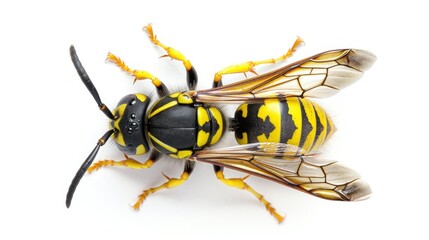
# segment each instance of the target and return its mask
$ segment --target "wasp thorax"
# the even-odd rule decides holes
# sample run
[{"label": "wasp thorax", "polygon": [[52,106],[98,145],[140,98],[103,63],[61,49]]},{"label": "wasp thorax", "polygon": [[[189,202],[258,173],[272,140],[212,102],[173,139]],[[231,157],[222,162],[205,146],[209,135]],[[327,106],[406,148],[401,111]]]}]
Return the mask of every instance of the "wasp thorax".
[{"label": "wasp thorax", "polygon": [[147,152],[148,146],[145,136],[145,113],[150,100],[146,95],[140,94],[131,94],[122,98],[113,112],[115,119],[110,122],[111,126],[114,130],[114,139],[119,149],[125,154],[134,155],[143,154]]},{"label": "wasp thorax", "polygon": [[193,155],[195,151],[198,151],[216,143],[220,140],[225,128],[225,121],[223,115],[216,107],[208,106],[203,103],[197,102],[186,92],[176,92],[162,98],[156,102],[148,112],[147,128],[148,130],[148,139],[156,150],[173,158],[186,159]]}]

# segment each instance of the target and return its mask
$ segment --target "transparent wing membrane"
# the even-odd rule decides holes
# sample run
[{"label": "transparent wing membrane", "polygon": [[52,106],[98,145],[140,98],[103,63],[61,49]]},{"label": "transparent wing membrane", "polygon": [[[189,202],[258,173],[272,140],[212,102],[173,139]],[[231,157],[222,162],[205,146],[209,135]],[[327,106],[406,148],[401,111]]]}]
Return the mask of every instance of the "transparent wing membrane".
[{"label": "transparent wing membrane", "polygon": [[298,147],[286,144],[276,143],[256,143],[234,147],[201,151],[196,153],[194,160],[231,168],[237,170],[259,176],[297,189],[319,197],[332,200],[353,201],[367,198],[371,194],[371,190],[368,184],[361,180],[359,174],[353,170],[334,161],[322,159],[319,155],[302,155]]},{"label": "transparent wing membrane", "polygon": [[303,97],[322,98],[332,96],[342,89],[352,84],[362,76],[364,71],[370,68],[376,59],[375,55],[365,50],[349,49],[328,51],[302,60],[268,73],[216,88],[198,91],[196,97],[198,101],[207,102],[232,102],[249,101],[270,98],[276,98],[280,96],[289,97],[294,96]]}]

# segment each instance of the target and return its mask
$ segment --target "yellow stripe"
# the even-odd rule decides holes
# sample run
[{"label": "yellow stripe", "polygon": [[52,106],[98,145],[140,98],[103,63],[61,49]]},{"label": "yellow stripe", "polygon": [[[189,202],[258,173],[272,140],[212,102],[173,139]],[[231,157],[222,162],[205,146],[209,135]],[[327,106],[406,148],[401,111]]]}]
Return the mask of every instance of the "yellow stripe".
[{"label": "yellow stripe", "polygon": [[193,153],[193,151],[191,150],[180,150],[176,153],[178,154],[167,154],[171,157],[179,159],[186,159],[190,157]]},{"label": "yellow stripe", "polygon": [[241,104],[236,111],[237,112],[241,110],[242,112],[242,117],[245,118],[247,117],[248,113],[248,104],[246,103],[242,104]]},{"label": "yellow stripe", "polygon": [[274,127],[273,131],[269,134],[268,139],[264,133],[258,136],[257,137],[258,142],[279,142],[280,140],[281,129],[281,124],[280,107],[279,100],[275,99],[269,99],[264,101],[264,105],[261,106],[258,111],[258,117],[264,121],[269,117],[269,121],[274,125]]},{"label": "yellow stripe", "polygon": [[176,153],[178,150],[177,149],[166,144],[161,141],[155,137],[149,132],[148,133],[148,134],[151,140],[152,140],[159,145],[165,149],[171,152]]},{"label": "yellow stripe", "polygon": [[165,104],[161,107],[150,113],[149,117],[147,118],[150,118],[163,111],[177,105],[179,103],[176,101],[172,101],[170,102]]},{"label": "yellow stripe", "polygon": [[123,135],[121,131],[119,131],[117,137],[113,139],[118,143],[118,144],[122,146],[126,146]]},{"label": "yellow stripe", "polygon": [[157,87],[161,87],[162,85],[162,83],[158,78],[154,77],[153,78],[149,78],[151,79],[153,84]]},{"label": "yellow stripe", "polygon": [[241,138],[236,137],[236,141],[241,145],[248,144],[248,136],[246,132],[244,132],[242,133],[243,137],[244,138],[239,139]]},{"label": "yellow stripe", "polygon": [[329,132],[327,132],[327,135],[325,139],[325,142],[329,139],[336,130],[336,128],[332,120],[329,115],[326,115],[328,124],[332,127],[331,128]]},{"label": "yellow stripe", "polygon": [[118,130],[119,131],[117,137],[114,137],[115,142],[122,146],[126,146],[123,135],[119,126],[119,122],[120,122],[123,116],[125,109],[127,106],[127,104],[120,104],[114,111],[114,115],[116,116],[117,114],[118,118],[114,120],[114,128]]},{"label": "yellow stripe", "polygon": [[213,135],[211,140],[210,145],[212,145],[219,141],[219,140],[221,137],[223,132],[224,124],[222,116],[222,114],[218,109],[214,107],[210,107],[209,110],[217,123],[218,123],[219,127],[219,128],[215,134]]},{"label": "yellow stripe", "polygon": [[[210,120],[209,117],[208,113],[206,109],[202,107],[198,107],[197,110],[197,116],[198,124],[201,128],[202,127]],[[208,141],[210,134],[210,132],[206,132],[202,130],[200,130],[199,132],[198,130],[197,141],[197,145],[198,147],[202,147],[206,145]]]},{"label": "yellow stripe", "polygon": [[209,116],[206,109],[202,107],[198,107],[197,110],[197,118],[199,126],[201,126],[202,127],[205,123],[209,122]]},{"label": "yellow stripe", "polygon": [[324,144],[326,136],[327,130],[327,120],[325,112],[321,107],[321,106],[315,103],[313,103],[315,109],[319,118],[320,122],[323,127],[322,131],[321,131],[319,136],[313,146],[311,150],[311,151],[315,151],[316,150]]},{"label": "yellow stripe", "polygon": [[173,98],[177,98],[181,93],[182,92],[175,92],[177,93],[170,94],[169,97]]},{"label": "yellow stripe", "polygon": [[145,102],[147,98],[145,95],[136,93],[135,95],[137,98],[138,99],[142,102]]},{"label": "yellow stripe", "polygon": [[208,141],[210,134],[210,132],[206,132],[202,130],[200,130],[198,131],[197,140],[197,145],[198,147],[202,147],[206,145]]},{"label": "yellow stripe", "polygon": [[140,155],[146,153],[147,150],[146,150],[144,145],[142,144],[141,144],[136,148],[136,152],[135,155]]},{"label": "yellow stripe", "polygon": [[304,107],[304,110],[308,120],[312,127],[312,129],[305,140],[305,141],[302,147],[304,150],[308,152],[313,144],[315,139],[317,123],[316,122],[316,117],[313,105],[310,101],[304,98],[300,100],[301,101]]},{"label": "yellow stripe", "polygon": [[287,144],[290,144],[295,146],[299,146],[300,141],[302,132],[302,120],[301,109],[299,101],[297,97],[292,97],[285,99],[287,100],[286,102],[288,106],[288,114],[292,116],[292,121],[293,121],[296,128],[292,136],[292,138],[287,141]]},{"label": "yellow stripe", "polygon": [[181,94],[177,97],[177,101],[181,104],[193,104],[194,102],[193,98],[187,93],[186,92]]},{"label": "yellow stripe", "polygon": [[178,158],[183,159],[189,158],[193,153],[193,151],[191,150],[179,150],[177,153]]}]

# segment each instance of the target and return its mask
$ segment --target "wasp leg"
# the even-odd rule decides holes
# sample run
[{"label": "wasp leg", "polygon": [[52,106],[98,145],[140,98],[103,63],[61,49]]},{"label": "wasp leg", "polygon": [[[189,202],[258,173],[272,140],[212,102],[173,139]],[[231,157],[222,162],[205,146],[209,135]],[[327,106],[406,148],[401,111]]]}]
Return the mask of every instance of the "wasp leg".
[{"label": "wasp leg", "polygon": [[196,162],[187,160],[185,164],[184,170],[180,177],[178,178],[171,178],[165,175],[164,175],[168,181],[157,187],[151,188],[144,191],[138,196],[138,200],[137,201],[133,206],[133,208],[137,210],[139,209],[141,205],[149,195],[163,189],[170,189],[178,186],[182,184],[188,179],[194,168]]},{"label": "wasp leg", "polygon": [[286,59],[291,56],[295,52],[297,48],[303,41],[300,37],[299,38],[298,36],[293,45],[287,52],[287,53],[277,58],[273,58],[260,61],[250,61],[243,63],[229,66],[221,70],[214,75],[213,87],[219,87],[223,85],[222,82],[222,76],[227,74],[242,73],[247,77],[246,73],[249,72],[253,73],[253,74],[257,75],[257,74],[254,68],[255,66],[263,64],[273,64]]},{"label": "wasp leg", "polygon": [[153,150],[152,150],[151,154],[147,160],[143,163],[140,162],[124,154],[125,158],[125,159],[121,161],[107,160],[102,160],[95,163],[86,171],[89,173],[93,173],[91,172],[96,171],[103,167],[112,166],[120,166],[135,169],[142,169],[149,168],[159,159],[160,155],[159,151]]},{"label": "wasp leg", "polygon": [[128,72],[130,74],[135,77],[134,82],[134,83],[138,80],[151,80],[152,84],[157,88],[157,92],[160,98],[169,94],[169,91],[165,85],[156,77],[150,73],[146,71],[142,70],[134,70],[129,68],[122,59],[109,52],[107,56],[106,61],[110,61],[114,63],[124,71]]},{"label": "wasp leg", "polygon": [[187,83],[189,90],[195,90],[198,81],[198,77],[195,69],[191,63],[182,53],[175,49],[171,47],[169,47],[161,43],[157,38],[153,31],[152,25],[148,24],[150,25],[145,26],[144,29],[148,35],[149,38],[152,43],[162,48],[166,51],[166,55],[160,56],[163,57],[169,57],[171,58],[182,62],[187,72]]},{"label": "wasp leg", "polygon": [[216,177],[223,183],[229,186],[249,191],[251,193],[261,202],[272,216],[276,218],[276,219],[280,224],[284,219],[284,217],[279,214],[263,196],[252,188],[245,182],[244,181],[249,175],[243,178],[225,178],[224,175],[223,171],[223,167],[218,166],[214,165],[214,170],[216,174]]}]

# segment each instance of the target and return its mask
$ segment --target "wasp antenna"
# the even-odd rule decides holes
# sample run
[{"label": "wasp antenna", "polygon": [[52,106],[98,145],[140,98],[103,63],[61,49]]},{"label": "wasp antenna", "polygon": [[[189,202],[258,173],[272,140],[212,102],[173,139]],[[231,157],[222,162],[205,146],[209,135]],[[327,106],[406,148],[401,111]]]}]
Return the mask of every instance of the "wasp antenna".
[{"label": "wasp antenna", "polygon": [[73,45],[71,45],[70,48],[70,54],[71,58],[76,70],[82,81],[96,101],[101,111],[109,118],[113,120],[114,118],[113,114],[112,113],[107,107],[104,103],[102,103],[99,95],[93,83],[86,72],[80,61],[78,57],[75,49]]},{"label": "wasp antenna", "polygon": [[87,158],[83,163],[77,172],[70,185],[66,198],[66,204],[67,208],[69,208],[75,191],[81,179],[95,158],[101,146],[103,146],[108,139],[113,134],[114,130],[109,130],[100,138],[95,147]]}]

